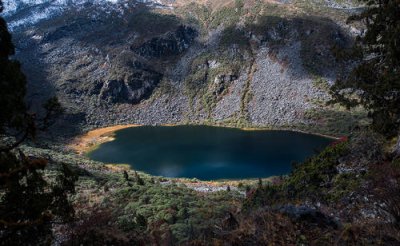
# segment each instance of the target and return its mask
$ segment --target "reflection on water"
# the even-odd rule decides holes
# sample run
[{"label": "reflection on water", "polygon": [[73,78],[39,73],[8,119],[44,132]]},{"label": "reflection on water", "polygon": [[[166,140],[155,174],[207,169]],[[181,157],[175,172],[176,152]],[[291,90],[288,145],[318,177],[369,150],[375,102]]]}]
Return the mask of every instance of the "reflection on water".
[{"label": "reflection on water", "polygon": [[323,137],[287,131],[244,131],[237,129],[202,126],[177,126],[173,127],[159,126],[144,126],[140,127],[129,128],[116,132],[115,141],[104,143],[97,149],[89,154],[90,159],[112,163],[129,163],[134,169],[146,172],[150,174],[168,177],[178,177],[197,178],[205,180],[218,179],[232,179],[265,177],[290,173],[292,161],[300,162],[314,154],[316,150],[320,150],[329,144],[332,140]]}]

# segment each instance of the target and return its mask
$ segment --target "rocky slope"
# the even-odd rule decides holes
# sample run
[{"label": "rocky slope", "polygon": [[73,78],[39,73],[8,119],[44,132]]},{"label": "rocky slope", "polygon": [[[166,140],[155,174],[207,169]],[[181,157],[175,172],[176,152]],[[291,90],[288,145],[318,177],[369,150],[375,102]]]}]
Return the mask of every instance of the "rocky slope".
[{"label": "rocky slope", "polygon": [[337,63],[331,48],[344,49],[349,46],[357,29],[343,24],[350,11],[330,7],[331,3],[317,2],[230,1],[226,0],[208,2],[172,1],[21,1],[17,4],[7,0],[5,6],[9,8],[5,15],[13,31],[18,50],[17,57],[21,62],[28,77],[31,94],[28,99],[33,105],[54,93],[58,96],[66,109],[65,121],[74,123],[80,128],[126,123],[154,124],[165,123],[217,123],[239,126],[260,126],[293,127],[306,124],[319,124],[324,121],[307,118],[309,110],[319,110],[322,106],[316,102],[325,102],[329,97],[320,84],[330,85],[347,64]]}]

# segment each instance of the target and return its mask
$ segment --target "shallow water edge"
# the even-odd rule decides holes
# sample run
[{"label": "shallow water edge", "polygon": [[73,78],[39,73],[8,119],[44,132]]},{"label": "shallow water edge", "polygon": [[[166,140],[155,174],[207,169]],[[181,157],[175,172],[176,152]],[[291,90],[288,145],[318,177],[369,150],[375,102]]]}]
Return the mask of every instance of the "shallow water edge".
[{"label": "shallow water edge", "polygon": [[[76,153],[82,155],[88,154],[92,151],[97,149],[101,144],[112,141],[114,140],[114,136],[116,131],[122,130],[127,128],[145,126],[149,125],[131,124],[126,124],[124,125],[117,125],[105,127],[97,128],[89,131],[83,134],[76,137],[68,144],[68,148],[72,150]],[[289,131],[307,134],[329,138],[338,141],[339,137],[310,132],[284,127],[273,127],[269,126],[257,127],[237,127],[220,125],[212,124],[159,124],[153,126],[209,126],[227,128],[232,128],[241,130],[246,131]]]}]

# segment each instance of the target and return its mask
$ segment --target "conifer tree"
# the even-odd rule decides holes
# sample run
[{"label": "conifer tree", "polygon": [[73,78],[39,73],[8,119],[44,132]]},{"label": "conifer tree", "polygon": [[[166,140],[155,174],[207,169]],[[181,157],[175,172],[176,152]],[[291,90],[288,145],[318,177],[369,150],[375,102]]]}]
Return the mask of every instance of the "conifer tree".
[{"label": "conifer tree", "polygon": [[[19,147],[25,140],[35,138],[37,131],[44,130],[51,124],[54,117],[61,112],[61,108],[56,98],[52,98],[43,105],[46,113],[41,116],[28,112],[24,100],[26,92],[26,79],[22,71],[19,62],[11,58],[15,51],[5,20],[0,17],[0,245],[50,245],[52,241],[52,223],[64,221],[73,217],[73,209],[68,200],[68,195],[74,191],[74,184],[75,176],[66,165],[61,165],[57,176],[50,181],[43,174],[43,170],[50,160],[25,155]],[[0,0],[0,14],[3,10],[3,4]]]},{"label": "conifer tree", "polygon": [[366,27],[366,32],[358,37],[355,49],[361,58],[358,64],[347,77],[338,79],[331,91],[334,99],[333,102],[338,102],[343,104],[350,108],[359,105],[363,105],[368,111],[373,123],[372,125],[375,130],[384,134],[390,137],[399,133],[400,119],[400,1],[396,0],[362,0],[367,6],[365,10],[360,14],[349,18],[348,22],[357,21],[362,21]]}]

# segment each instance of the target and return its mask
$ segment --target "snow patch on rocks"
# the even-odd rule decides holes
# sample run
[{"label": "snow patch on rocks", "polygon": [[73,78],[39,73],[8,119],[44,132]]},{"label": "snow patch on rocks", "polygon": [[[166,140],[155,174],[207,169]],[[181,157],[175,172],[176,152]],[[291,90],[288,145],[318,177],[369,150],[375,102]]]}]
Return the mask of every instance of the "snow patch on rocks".
[{"label": "snow patch on rocks", "polygon": [[85,11],[89,7],[96,7],[98,14],[93,14],[97,16],[101,13],[109,14],[114,12],[122,15],[126,9],[136,6],[138,4],[143,4],[153,8],[172,8],[171,4],[165,4],[160,0],[139,0],[135,1],[127,0],[4,0],[4,9],[3,16],[7,19],[10,30],[14,30],[14,29],[33,25],[43,20],[49,19],[55,16],[59,16],[67,10],[72,9],[79,11]]}]

